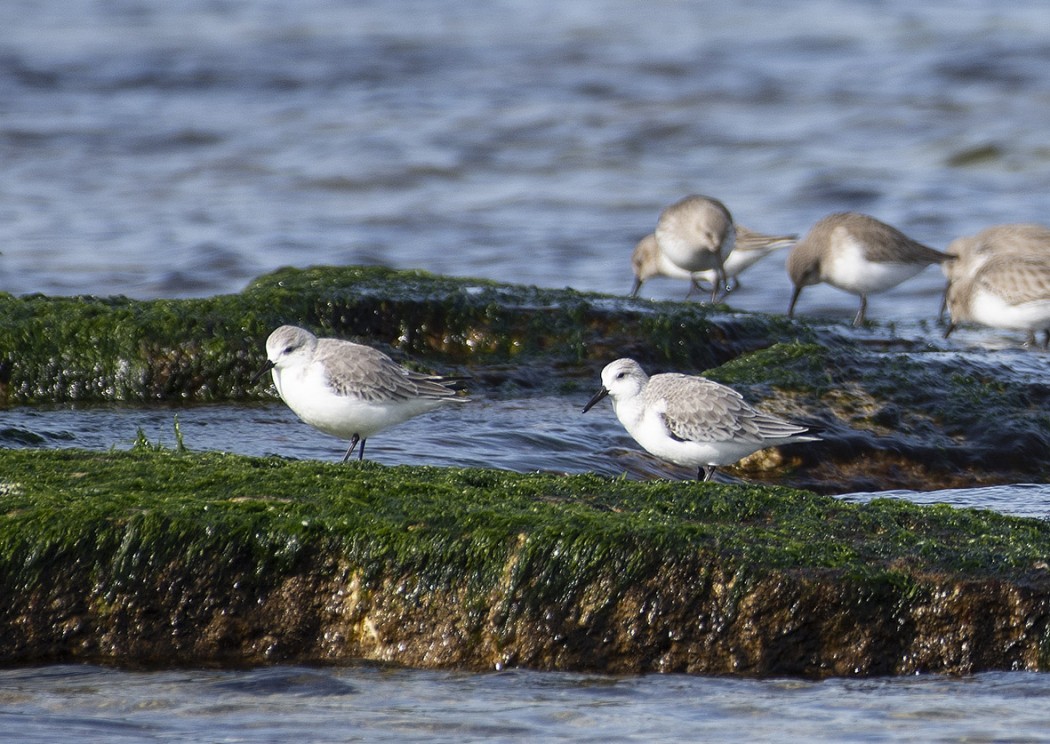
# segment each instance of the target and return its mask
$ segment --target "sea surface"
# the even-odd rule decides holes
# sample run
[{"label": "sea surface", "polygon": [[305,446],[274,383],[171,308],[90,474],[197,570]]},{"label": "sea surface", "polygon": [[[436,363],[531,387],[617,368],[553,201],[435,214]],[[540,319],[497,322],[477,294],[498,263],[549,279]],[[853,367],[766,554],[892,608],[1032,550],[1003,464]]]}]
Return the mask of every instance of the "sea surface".
[{"label": "sea surface", "polygon": [[[1050,5],[983,0],[800,0],[793,2],[470,0],[6,0],[0,4],[0,292],[186,298],[239,291],[254,277],[282,266],[366,264],[617,294],[631,287],[629,254],[666,205],[691,192],[722,198],[739,222],[759,231],[801,234],[828,212],[865,211],[938,248],[991,224],[1050,220]],[[182,670],[139,671],[59,666],[0,671],[0,741],[430,741],[570,739],[584,741],[1040,741],[1050,739],[1047,676],[1013,672],[970,677],[808,681],[716,679],[674,676],[611,677],[514,671],[485,674],[423,672],[364,665],[340,669]],[[584,399],[556,396],[537,400],[482,400],[454,422],[439,412],[402,436],[369,440],[369,456],[382,462],[456,463],[534,470],[621,472],[632,446],[607,410],[578,415]],[[235,408],[44,407],[0,412],[2,446],[125,448],[143,431],[149,439],[172,445],[175,414],[190,448],[337,460],[341,443],[306,428],[275,404]],[[869,316],[953,348],[1013,354],[1021,338],[976,328],[941,342],[935,320],[944,279],[933,269],[870,302]],[[1042,483],[945,492],[877,494],[1047,517],[1050,495]],[[728,302],[743,311],[784,312],[791,294],[781,253],[751,267]],[[797,312],[849,322],[857,298],[825,286],[804,291]],[[641,290],[646,298],[681,299],[685,282],[654,278]],[[651,465],[641,457],[628,468],[643,476]]]}]

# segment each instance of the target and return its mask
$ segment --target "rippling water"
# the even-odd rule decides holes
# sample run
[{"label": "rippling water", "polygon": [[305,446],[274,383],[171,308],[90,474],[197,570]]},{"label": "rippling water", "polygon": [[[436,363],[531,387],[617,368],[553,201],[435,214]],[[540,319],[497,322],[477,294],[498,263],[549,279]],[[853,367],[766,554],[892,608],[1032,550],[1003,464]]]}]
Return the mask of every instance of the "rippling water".
[{"label": "rippling water", "polygon": [[[743,3],[595,0],[565,6],[540,0],[450,1],[131,0],[120,2],[8,0],[0,6],[0,287],[9,291],[181,296],[235,291],[262,272],[284,264],[371,263],[623,294],[630,286],[628,255],[635,241],[653,228],[659,209],[688,192],[721,196],[742,223],[760,230],[802,233],[822,215],[845,208],[867,211],[938,247],[993,222],[1046,220],[1045,195],[1050,187],[1050,11],[1040,4],[818,0]],[[743,308],[784,312],[790,294],[781,257],[771,257],[752,270],[735,302]],[[873,318],[930,317],[941,278],[932,270],[872,304]],[[804,293],[800,311],[850,318],[856,302],[836,289],[814,288]],[[685,288],[669,280],[653,280],[646,294],[680,298]]]},{"label": "rippling water", "polygon": [[920,677],[894,679],[805,681],[720,679],[672,675],[628,677],[518,671],[486,674],[418,671],[365,666],[332,669],[286,667],[248,671],[188,671],[124,672],[93,667],[61,666],[0,672],[0,725],[9,741],[52,742],[60,731],[63,739],[91,743],[162,741],[227,742],[431,742],[567,740],[583,742],[660,741],[874,742],[889,741],[1044,742],[1050,722],[1050,691],[1041,675],[989,673],[966,678]]},{"label": "rippling water", "polygon": [[[803,232],[823,214],[844,209],[866,211],[937,247],[992,223],[1045,220],[1050,178],[1050,9],[1038,3],[811,0],[739,3],[602,0],[565,4],[539,0],[299,0],[65,0],[4,0],[0,16],[0,291],[182,297],[236,291],[257,274],[284,265],[363,263],[618,293],[630,288],[629,252],[666,204],[696,190],[723,198],[743,225],[770,232]],[[624,738],[799,739],[1025,740],[1043,736],[1048,683],[1033,675],[806,684],[660,677],[613,679],[558,675],[450,675],[382,670],[134,673],[65,667],[5,673],[0,679],[4,728],[43,742],[68,731],[86,741],[172,739],[228,741],[305,739]],[[630,446],[610,415],[574,416],[579,400],[481,401],[467,430],[442,430],[440,413],[400,437],[375,437],[368,454],[383,462],[448,462],[455,444],[455,461],[520,469],[620,471],[651,466],[623,453]],[[7,411],[0,425],[5,446],[126,446],[140,425],[152,439],[170,437],[173,412],[126,409],[116,422],[104,408]],[[220,407],[180,415],[190,447],[337,459],[341,445],[304,429],[280,406],[262,406],[234,416]],[[910,324],[934,315],[942,279],[934,269],[871,303],[870,316]],[[790,292],[780,255],[751,268],[731,303],[745,309],[784,312]],[[937,496],[1005,510],[1045,500],[1040,485]],[[849,320],[856,299],[827,287],[805,291],[798,311]],[[653,279],[644,294],[678,299],[686,287]],[[990,335],[974,330],[951,341],[965,345]]]},{"label": "rippling water", "polygon": [[[469,405],[442,408],[404,423],[390,433],[381,432],[368,440],[367,458],[386,464],[408,464],[502,468],[522,472],[622,472],[607,451],[619,445],[628,446],[630,439],[611,413],[580,415],[587,398],[533,397],[527,399],[489,400],[475,396]],[[283,402],[246,406],[213,405],[172,408],[103,405],[82,407],[23,407],[6,411],[0,425],[0,447],[74,447],[102,450],[131,447],[140,432],[152,443],[174,448],[176,419],[186,447],[199,451],[217,450],[255,456],[275,455],[338,462],[346,451],[347,442],[324,434],[301,422]]]},{"label": "rippling water", "polygon": [[[460,467],[492,467],[522,472],[598,473],[617,475],[626,472],[632,478],[690,478],[694,471],[665,463],[645,453],[628,436],[608,406],[600,406],[583,416],[581,410],[587,395],[572,396],[531,396],[528,400],[475,398],[470,405],[439,409],[368,439],[367,458],[387,465],[408,464]],[[322,433],[303,423],[281,402],[245,406],[211,405],[166,408],[113,405],[14,408],[5,411],[0,423],[0,447],[80,448],[102,450],[131,448],[140,434],[151,443],[175,448],[177,423],[186,447],[196,451],[223,451],[252,456],[270,455],[338,462],[348,443]],[[839,495],[848,501],[865,501],[875,498],[903,498],[918,503],[945,503],[962,508],[981,508],[1021,517],[1050,518],[1050,484],[1012,484],[974,488],[925,491],[887,491]]]}]

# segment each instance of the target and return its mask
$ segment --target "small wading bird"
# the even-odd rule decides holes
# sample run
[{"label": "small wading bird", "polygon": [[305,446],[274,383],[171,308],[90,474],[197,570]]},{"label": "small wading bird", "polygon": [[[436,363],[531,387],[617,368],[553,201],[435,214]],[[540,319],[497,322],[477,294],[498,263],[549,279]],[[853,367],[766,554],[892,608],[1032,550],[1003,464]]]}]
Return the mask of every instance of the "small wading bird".
[{"label": "small wading bird", "polygon": [[1018,255],[1002,254],[988,259],[973,274],[966,274],[950,282],[946,294],[946,302],[951,318],[944,335],[946,339],[959,323],[972,322],[999,329],[1026,331],[1027,343],[1033,347],[1036,343],[1036,331],[1043,331],[1043,349],[1050,343],[1050,255]]},{"label": "small wading bird", "polygon": [[795,305],[803,288],[823,282],[859,296],[861,301],[860,308],[853,322],[854,327],[865,322],[868,295],[885,291],[916,275],[931,264],[950,260],[948,255],[913,240],[895,228],[866,215],[855,213],[836,213],[820,219],[789,253],[787,260],[787,270],[794,287],[787,315],[793,317]]},{"label": "small wading bird", "polygon": [[1050,256],[1050,228],[1035,223],[1014,223],[990,226],[971,236],[960,237],[950,243],[946,252],[954,260],[943,262],[942,268],[947,280],[940,314],[942,318],[947,307],[947,293],[952,283],[962,283],[971,278],[992,258],[1003,255],[1022,256]]},{"label": "small wading bird", "polygon": [[346,462],[359,444],[359,459],[363,459],[366,440],[373,434],[451,402],[462,402],[469,399],[456,395],[462,379],[422,374],[403,368],[385,354],[370,347],[343,340],[318,337],[303,328],[285,325],[272,332],[266,342],[267,362],[251,382],[256,382],[265,372],[271,371],[274,384],[282,399],[302,421],[323,432],[351,442],[341,462]]},{"label": "small wading bird", "polygon": [[678,465],[697,468],[697,479],[708,481],[719,466],[731,464],[761,449],[797,442],[818,441],[821,437],[808,433],[808,429],[754,409],[733,389],[699,376],[670,373],[648,376],[633,359],[621,358],[607,365],[601,373],[602,387],[583,408],[584,414],[607,395],[611,398],[616,416],[628,432],[645,450],[658,457]]},{"label": "small wading bird", "polygon": [[[714,285],[718,281],[717,272],[713,269],[689,272],[674,265],[661,253],[654,234],[648,234],[636,245],[631,258],[632,268],[635,278],[630,296],[636,297],[645,281],[656,276],[665,276],[671,278],[686,279],[691,281],[687,299],[695,289],[703,291],[699,281],[706,281]],[[727,293],[740,286],[739,276],[743,271],[773,251],[792,245],[797,239],[797,235],[767,235],[753,231],[741,225],[737,225],[735,245],[723,264],[727,284],[720,290]]]},{"label": "small wading bird", "polygon": [[733,250],[736,239],[736,231],[731,214],[721,201],[702,195],[690,195],[664,209],[659,217],[653,234],[662,258],[668,268],[673,267],[691,274],[700,271],[710,270],[715,272],[715,280],[710,300],[715,301],[720,288],[726,285],[725,261]]}]

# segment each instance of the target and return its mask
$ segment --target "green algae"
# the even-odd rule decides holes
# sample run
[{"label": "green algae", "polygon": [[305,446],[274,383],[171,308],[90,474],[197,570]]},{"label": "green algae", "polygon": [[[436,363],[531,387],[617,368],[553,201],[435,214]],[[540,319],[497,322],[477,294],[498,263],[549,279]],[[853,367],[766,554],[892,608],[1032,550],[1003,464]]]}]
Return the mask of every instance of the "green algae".
[{"label": "green algae", "polygon": [[556,290],[371,267],[320,267],[306,269],[282,269],[254,281],[240,294],[181,300],[132,300],[121,297],[0,297],[0,403],[76,401],[238,400],[262,394],[248,383],[264,359],[264,340],[275,327],[289,322],[325,334],[371,343],[398,356],[444,365],[542,364],[546,367],[608,361],[624,355],[686,367],[705,368],[747,349],[768,344],[767,337],[793,328],[781,320],[745,315],[729,316],[697,304],[653,303],[568,290]]},{"label": "green algae", "polygon": [[[481,667],[514,663],[539,668],[814,674],[907,671],[922,668],[1045,668],[997,617],[1023,615],[1034,634],[1045,624],[1050,524],[988,513],[888,500],[854,504],[787,488],[524,474],[490,470],[331,464],[142,448],[128,452],[0,451],[0,588],[7,601],[0,611],[0,662],[101,657],[128,663],[338,660],[360,656],[424,665]],[[964,664],[944,659],[930,635],[954,611],[996,626],[996,642]],[[952,644],[975,643],[964,623]],[[807,642],[794,643],[792,633],[804,632]],[[966,610],[952,605],[968,597]]]},{"label": "green algae", "polygon": [[595,476],[530,475],[488,470],[332,464],[138,449],[132,452],[0,451],[3,492],[0,540],[5,582],[27,583],[58,554],[78,566],[118,557],[116,577],[138,569],[128,555],[158,562],[184,558],[189,566],[202,561],[247,567],[247,575],[260,577],[292,567],[302,551],[337,549],[363,567],[391,566],[436,583],[471,581],[484,588],[499,576],[510,550],[522,553],[519,571],[546,576],[544,592],[558,582],[584,583],[614,563],[623,582],[630,583],[670,561],[715,556],[735,569],[835,569],[861,575],[894,570],[904,562],[910,570],[1015,576],[1050,558],[1050,524],[986,512],[879,499],[862,506],[787,488],[664,482],[641,483]]},{"label": "green algae", "polygon": [[230,296],[188,301],[160,300],[143,302],[120,298],[71,297],[63,298],[0,296],[0,315],[6,320],[0,328],[0,362],[7,371],[0,388],[0,403],[34,401],[217,399],[242,395],[258,355],[259,323],[246,314],[237,298]]},{"label": "green algae", "polygon": [[828,346],[797,340],[775,343],[770,346],[738,357],[706,373],[710,378],[729,386],[742,385],[755,386],[762,385],[805,392],[820,397],[837,385],[830,367]]}]

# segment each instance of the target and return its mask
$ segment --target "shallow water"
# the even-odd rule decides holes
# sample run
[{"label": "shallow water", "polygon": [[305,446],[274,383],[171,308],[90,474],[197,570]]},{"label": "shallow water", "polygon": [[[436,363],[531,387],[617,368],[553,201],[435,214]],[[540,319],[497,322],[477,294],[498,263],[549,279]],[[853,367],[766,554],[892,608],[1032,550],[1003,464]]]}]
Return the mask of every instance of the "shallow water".
[{"label": "shallow water", "polygon": [[[252,278],[277,266],[363,263],[623,294],[631,285],[628,255],[665,205],[692,191],[718,195],[744,225],[763,231],[801,233],[826,213],[850,208],[870,213],[937,247],[996,222],[1045,221],[1050,178],[1050,9],[1039,3],[808,0],[752,3],[504,0],[487,1],[129,0],[120,2],[5,0],[0,15],[0,291],[180,297],[238,291]],[[136,673],[74,666],[0,672],[0,726],[13,741],[173,741],[517,740],[556,737],[605,740],[1020,741],[1046,738],[1046,677],[1024,674],[810,683],[666,677],[617,678],[524,673],[465,675],[378,669]],[[368,456],[385,463],[471,464],[529,470],[665,473],[637,452],[608,411],[577,415],[583,400],[567,397],[483,401],[460,412],[435,414],[368,443]],[[338,460],[342,444],[306,428],[279,404],[248,407],[17,409],[0,417],[0,446],[129,447],[138,429],[171,447],[176,410],[188,447]],[[870,303],[869,315],[922,335],[937,311],[942,278],[932,269]],[[891,494],[1045,517],[1043,485],[1021,485],[930,494]],[[783,313],[790,293],[780,254],[752,267],[729,302],[744,309]],[[819,286],[803,292],[798,312],[849,321],[856,298]],[[1022,340],[1010,334],[963,330],[945,346],[1012,347]],[[652,280],[643,295],[678,299],[686,292],[681,282]],[[1037,374],[1046,359],[1038,354],[1024,363]]]},{"label": "shallow water", "polygon": [[[366,458],[385,464],[491,467],[527,472],[621,472],[614,459],[616,453],[631,448],[629,438],[611,412],[580,414],[587,397],[538,397],[488,400],[475,396],[469,405],[444,407],[367,440]],[[75,447],[99,450],[131,448],[140,433],[150,442],[171,448],[176,447],[176,420],[186,448],[199,451],[222,451],[255,456],[273,455],[338,462],[342,457],[348,442],[321,433],[302,422],[281,402],[239,406],[211,405],[169,408],[104,405],[81,407],[23,407],[5,411],[0,424],[0,447]]]},{"label": "shallow water", "polygon": [[[529,0],[487,2],[212,0],[44,3],[10,0],[0,6],[0,290],[27,292],[185,296],[237,291],[252,277],[281,265],[369,263],[623,294],[631,285],[628,256],[635,242],[653,228],[660,208],[693,191],[720,196],[744,225],[770,232],[802,232],[826,213],[850,208],[871,213],[938,247],[992,223],[1043,220],[1050,177],[1050,120],[1045,115],[1050,79],[1050,10],[1039,4],[1003,4],[984,0],[858,3],[835,0],[739,3],[597,0],[567,6]],[[930,268],[917,279],[872,301],[871,317],[896,320],[935,315],[941,277]],[[790,293],[781,254],[752,267],[733,303],[752,310],[784,312]],[[849,320],[857,307],[854,297],[823,287],[805,290],[798,311]],[[652,280],[644,295],[677,298],[685,294],[683,282]]]},{"label": "shallow water", "polygon": [[420,671],[363,665],[338,669],[283,667],[244,671],[192,670],[133,672],[86,666],[66,666],[0,671],[0,725],[9,741],[52,742],[57,735],[83,742],[193,741],[198,742],[275,742],[426,741],[431,742],[568,740],[584,742],[657,741],[879,742],[889,741],[958,742],[1044,742],[1050,722],[1050,688],[1044,674],[992,673],[965,678],[926,677],[824,681],[723,679],[670,675],[629,677],[517,671],[484,674]]},{"label": "shallow water", "polygon": [[[522,472],[627,474],[632,478],[690,478],[692,471],[655,460],[630,439],[606,403],[585,414],[580,413],[588,395],[570,395],[502,399],[475,396],[469,405],[442,408],[368,439],[366,458],[388,465],[406,464],[460,467],[492,467]],[[346,442],[319,432],[299,420],[281,401],[238,406],[212,405],[170,407],[111,405],[13,408],[5,411],[0,419],[0,447],[78,448],[95,450],[130,449],[141,434],[150,444],[177,447],[176,424],[186,448],[196,451],[222,451],[251,456],[271,455],[338,462],[345,452]],[[839,495],[847,501],[865,501],[875,498],[903,498],[918,503],[944,503],[963,508],[989,509],[1006,514],[1044,519],[1050,517],[1050,484],[1014,484],[973,488],[924,491],[888,491]]]}]

